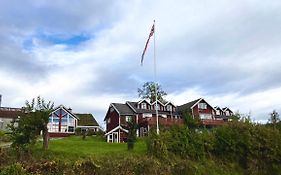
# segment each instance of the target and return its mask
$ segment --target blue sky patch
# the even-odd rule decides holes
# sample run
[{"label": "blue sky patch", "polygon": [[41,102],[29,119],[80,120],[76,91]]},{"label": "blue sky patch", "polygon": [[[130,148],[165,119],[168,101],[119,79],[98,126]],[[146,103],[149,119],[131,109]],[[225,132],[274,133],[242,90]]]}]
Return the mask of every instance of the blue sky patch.
[{"label": "blue sky patch", "polygon": [[39,30],[36,34],[33,35],[28,37],[24,40],[22,44],[24,49],[27,50],[32,50],[34,46],[35,43],[32,41],[36,38],[39,42],[52,44],[56,45],[57,44],[61,44],[66,45],[72,47],[78,46],[80,44],[91,39],[90,35],[88,34],[83,33],[74,35],[53,34],[47,34]]}]

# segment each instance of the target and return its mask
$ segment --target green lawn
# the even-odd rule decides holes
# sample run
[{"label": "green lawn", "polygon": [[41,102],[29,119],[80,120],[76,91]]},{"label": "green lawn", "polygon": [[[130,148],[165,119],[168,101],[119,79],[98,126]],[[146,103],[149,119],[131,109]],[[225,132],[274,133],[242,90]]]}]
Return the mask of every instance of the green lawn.
[{"label": "green lawn", "polygon": [[[85,140],[84,139],[83,141],[81,136],[70,136],[72,137],[68,137],[60,139],[50,140],[49,145],[49,150],[47,155],[50,156],[54,156],[59,159],[73,159],[89,157],[95,157],[107,155],[112,155],[137,154],[137,155],[146,153],[146,145],[144,141],[142,140],[138,140],[135,145],[135,147],[133,151],[128,151],[127,148],[127,144],[125,143],[108,143],[101,139],[93,136],[87,136]],[[39,148],[37,153],[42,154],[40,153],[43,153]],[[41,149],[41,142],[39,146]]]}]

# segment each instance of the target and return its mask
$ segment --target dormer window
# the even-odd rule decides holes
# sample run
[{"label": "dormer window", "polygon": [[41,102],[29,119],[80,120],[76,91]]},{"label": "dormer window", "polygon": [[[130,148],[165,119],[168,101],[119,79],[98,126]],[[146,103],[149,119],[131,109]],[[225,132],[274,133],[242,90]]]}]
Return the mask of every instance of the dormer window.
[{"label": "dormer window", "polygon": [[220,115],[220,110],[216,110],[216,115]]},{"label": "dormer window", "polygon": [[145,103],[141,103],[141,109],[147,109],[147,104]]},{"label": "dormer window", "polygon": [[199,109],[207,109],[207,104],[205,103],[199,103],[198,106]]},{"label": "dormer window", "polygon": [[158,109],[156,110],[160,110],[160,108],[159,104],[156,105],[155,103],[154,107]]},{"label": "dormer window", "polygon": [[167,111],[172,111],[172,106],[171,105],[167,105]]}]

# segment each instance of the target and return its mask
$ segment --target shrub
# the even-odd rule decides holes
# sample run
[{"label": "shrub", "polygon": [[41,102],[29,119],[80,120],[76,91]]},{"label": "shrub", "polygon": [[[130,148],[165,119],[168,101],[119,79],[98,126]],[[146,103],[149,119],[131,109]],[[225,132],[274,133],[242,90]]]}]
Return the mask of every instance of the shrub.
[{"label": "shrub", "polygon": [[82,161],[80,160],[78,160],[74,163],[73,168],[75,174],[86,175],[90,175],[88,174],[94,175],[98,173],[100,166],[99,166],[91,159],[87,159]]},{"label": "shrub", "polygon": [[17,163],[11,165],[7,167],[6,167],[1,170],[0,171],[0,175],[27,175],[26,171],[25,170],[22,165],[23,164]]},{"label": "shrub", "polygon": [[80,128],[76,128],[75,131],[75,135],[81,135],[82,133],[82,129]]}]

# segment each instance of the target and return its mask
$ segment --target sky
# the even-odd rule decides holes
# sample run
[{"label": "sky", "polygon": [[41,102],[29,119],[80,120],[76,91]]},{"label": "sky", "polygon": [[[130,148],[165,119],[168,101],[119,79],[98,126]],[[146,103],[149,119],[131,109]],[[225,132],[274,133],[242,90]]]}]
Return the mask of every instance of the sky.
[{"label": "sky", "polygon": [[154,67],[153,61],[154,49],[154,39],[150,41],[145,56],[143,66],[140,66],[141,55],[152,25],[155,19],[155,34],[156,80],[168,94],[165,99],[178,106],[198,98],[203,98],[213,106],[230,107],[233,111],[243,114],[250,114],[253,120],[259,122],[266,122],[270,114],[274,109],[281,114],[281,10],[281,1],[271,0],[266,1],[248,0],[227,1],[223,0],[210,1],[186,0],[133,0],[129,1],[115,0],[104,1],[100,0],[65,0],[53,1],[41,0],[11,1],[5,0],[0,2],[0,94],[2,94],[2,106],[11,107],[23,107],[26,100],[30,100],[38,95],[59,105],[70,107],[77,113],[92,113],[101,125],[104,125],[103,119],[110,104],[114,102],[119,103],[139,100],[137,91],[146,81],[153,81]]}]

